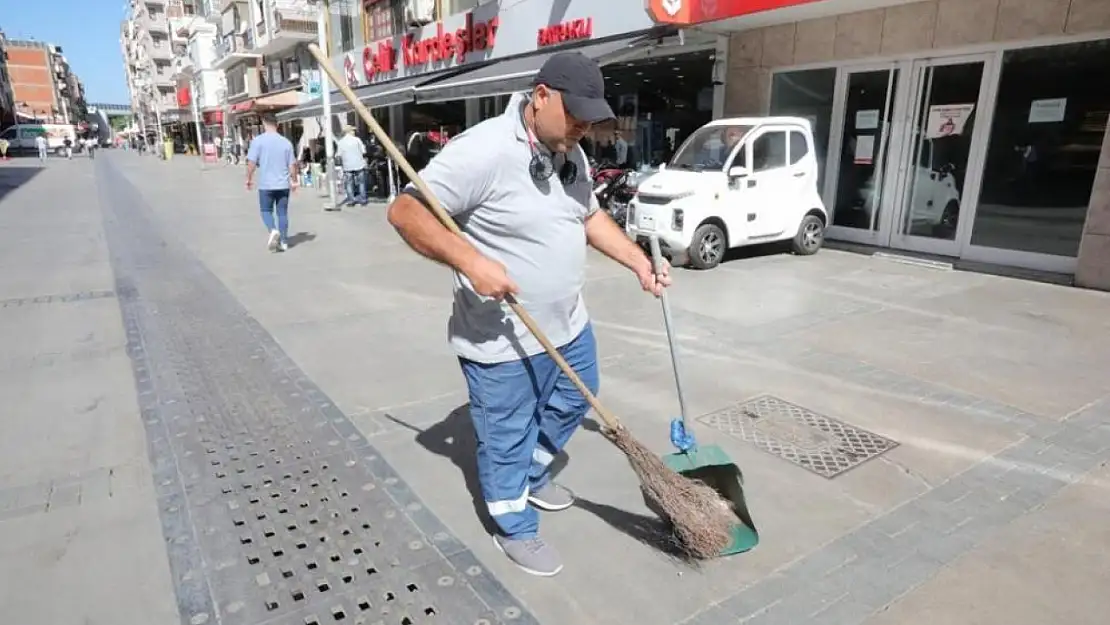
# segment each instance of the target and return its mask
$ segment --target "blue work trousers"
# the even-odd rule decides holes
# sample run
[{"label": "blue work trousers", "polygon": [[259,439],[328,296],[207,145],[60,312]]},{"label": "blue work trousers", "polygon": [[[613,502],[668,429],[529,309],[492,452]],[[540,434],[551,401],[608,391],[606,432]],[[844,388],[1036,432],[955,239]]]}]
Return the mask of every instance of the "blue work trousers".
[{"label": "blue work trousers", "polygon": [[[521,360],[492,364],[459,359],[468,386],[471,416],[476,433],[478,474],[483,496],[490,514],[505,536],[514,539],[528,539],[536,536],[538,531],[538,513],[528,502],[529,495],[543,487],[549,479],[550,464],[576,431],[589,409],[587,401],[551,358],[544,353]],[[577,337],[558,350],[593,393],[598,393],[599,383],[595,338],[591,326],[587,325]]]}]

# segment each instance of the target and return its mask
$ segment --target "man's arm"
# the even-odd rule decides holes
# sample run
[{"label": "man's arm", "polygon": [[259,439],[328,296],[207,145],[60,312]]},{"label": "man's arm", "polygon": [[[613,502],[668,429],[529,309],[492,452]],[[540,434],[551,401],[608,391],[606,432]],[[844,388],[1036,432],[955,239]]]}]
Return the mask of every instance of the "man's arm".
[{"label": "man's arm", "polygon": [[298,162],[296,158],[294,149],[291,143],[287,141],[288,146],[287,155],[288,169],[291,189],[296,189],[299,185],[299,171]]},{"label": "man's arm", "polygon": [[406,188],[388,208],[387,215],[389,222],[412,249],[429,259],[447,265],[465,275],[480,253],[468,240],[449,231],[431,211],[425,207],[417,192]]},{"label": "man's arm", "polygon": [[[426,205],[427,201],[410,182],[388,209],[386,218],[412,249],[429,259],[447,265],[468,278],[477,293],[482,295],[499,298],[508,293],[517,293],[517,286],[509,279],[503,266],[480,253],[467,239],[448,230]],[[498,157],[489,153],[489,146],[480,146],[481,139],[471,135],[460,135],[461,140],[448,144],[419,174],[446,211],[453,216],[479,207],[488,198]]]},{"label": "man's arm", "polygon": [[253,177],[257,167],[258,155],[258,150],[256,142],[252,141],[249,146],[246,158],[247,162],[246,179],[246,186],[249,190],[252,186]]},{"label": "man's arm", "polygon": [[645,268],[650,271],[652,262],[640,247],[634,243],[606,211],[598,210],[587,218],[585,223],[587,242],[593,247],[618,263],[636,272]]},{"label": "man's arm", "polygon": [[590,212],[585,221],[587,243],[604,254],[632,271],[640,282],[643,289],[659,296],[663,288],[670,285],[669,265],[664,262],[657,276],[652,260],[639,245],[633,242],[607,212],[599,209],[596,198],[590,191]]}]

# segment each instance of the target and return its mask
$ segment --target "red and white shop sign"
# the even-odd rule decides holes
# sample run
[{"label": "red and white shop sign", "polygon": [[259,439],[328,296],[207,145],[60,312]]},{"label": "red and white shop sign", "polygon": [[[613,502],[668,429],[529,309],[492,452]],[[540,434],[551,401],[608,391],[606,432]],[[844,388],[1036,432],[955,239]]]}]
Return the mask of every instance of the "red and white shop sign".
[{"label": "red and white shop sign", "polygon": [[[495,17],[488,20],[475,22],[472,12],[465,16],[464,26],[452,32],[445,31],[442,22],[437,22],[435,34],[420,39],[416,33],[409,33],[402,38],[399,51],[392,38],[371,44],[363,49],[361,59],[365,80],[370,82],[376,74],[397,71],[401,65],[411,68],[430,63],[449,62],[453,60],[461,64],[469,53],[491,49],[495,44],[497,30],[499,26],[499,18]],[[348,54],[345,59],[344,68],[348,84],[354,86],[359,83],[353,54]]]},{"label": "red and white shop sign", "polygon": [[587,17],[539,28],[537,38],[537,47],[543,47],[555,45],[567,42],[588,39],[593,36],[593,23],[592,18]]},{"label": "red and white shop sign", "polygon": [[777,9],[807,4],[823,0],[645,0],[648,13],[655,22],[668,24],[689,25],[742,16]]}]

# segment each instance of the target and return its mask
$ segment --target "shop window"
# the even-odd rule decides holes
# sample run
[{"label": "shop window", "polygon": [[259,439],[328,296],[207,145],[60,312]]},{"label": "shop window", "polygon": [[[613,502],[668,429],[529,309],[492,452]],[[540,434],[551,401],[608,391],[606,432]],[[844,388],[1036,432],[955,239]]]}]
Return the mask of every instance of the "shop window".
[{"label": "shop window", "polygon": [[332,3],[332,24],[336,26],[332,32],[338,34],[338,41],[333,41],[333,44],[338,45],[340,51],[348,52],[354,49],[356,44],[355,37],[359,11],[358,5],[350,2]]},{"label": "shop window", "polygon": [[392,0],[366,0],[363,4],[362,22],[364,39],[368,43],[378,41],[392,37],[403,30],[403,3]]},{"label": "shop window", "polygon": [[789,147],[790,165],[796,164],[809,154],[809,147],[805,137],[801,132],[790,132],[789,137],[790,142]]},{"label": "shop window", "polygon": [[771,115],[804,117],[810,121],[814,137],[816,156],[818,164],[818,188],[823,188],[825,172],[825,163],[830,133],[834,93],[837,73],[836,67],[818,69],[775,73],[772,80],[770,111]]},{"label": "shop window", "polygon": [[1105,84],[1110,73],[1110,40],[1007,51],[1004,57],[971,241],[973,245],[1070,257],[1076,256],[1089,205],[1110,110],[1110,93]]},{"label": "shop window", "polygon": [[787,133],[780,131],[770,131],[759,136],[752,142],[752,172],[756,173],[784,167],[787,163]]}]

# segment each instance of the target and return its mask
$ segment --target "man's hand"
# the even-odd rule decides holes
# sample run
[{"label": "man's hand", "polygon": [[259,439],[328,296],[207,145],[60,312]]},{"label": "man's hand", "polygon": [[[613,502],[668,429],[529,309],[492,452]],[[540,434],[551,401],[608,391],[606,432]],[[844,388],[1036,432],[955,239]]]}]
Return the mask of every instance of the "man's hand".
[{"label": "man's hand", "polygon": [[463,273],[467,277],[478,294],[500,300],[509,294],[516,294],[519,290],[518,286],[509,278],[504,265],[483,255],[478,254]]},{"label": "man's hand", "polygon": [[247,179],[245,183],[246,188],[248,191],[253,189],[253,182],[249,179]]},{"label": "man's hand", "polygon": [[671,279],[669,275],[669,264],[664,261],[659,269],[657,274],[650,258],[644,253],[642,262],[637,263],[633,270],[638,279],[643,290],[652,294],[657,297],[661,296],[664,288],[669,287],[671,283]]}]

